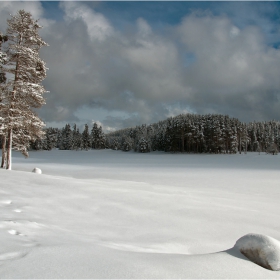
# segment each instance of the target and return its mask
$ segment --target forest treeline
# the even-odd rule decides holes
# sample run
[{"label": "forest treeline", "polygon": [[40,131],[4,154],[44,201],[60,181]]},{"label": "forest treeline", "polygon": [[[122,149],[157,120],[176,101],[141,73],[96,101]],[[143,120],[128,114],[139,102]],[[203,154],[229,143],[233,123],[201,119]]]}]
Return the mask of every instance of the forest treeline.
[{"label": "forest treeline", "polygon": [[280,146],[280,121],[255,122],[245,123],[235,118],[230,118],[229,116],[213,114],[204,115],[190,114],[182,114],[175,117],[171,117],[163,121],[148,125],[144,124],[139,126],[123,129],[106,134],[102,132],[102,127],[95,122],[91,128],[86,124],[81,133],[75,124],[71,128],[70,124],[66,124],[64,128],[60,129],[56,128],[46,128],[44,138],[30,143],[30,149],[37,150],[50,150],[56,148],[62,150],[72,150],[109,149],[127,151],[132,150],[143,153],[154,151],[176,152],[197,153],[213,153],[217,154],[222,153],[232,154],[250,151],[265,152],[273,154],[277,154]]},{"label": "forest treeline", "polygon": [[108,144],[111,149],[119,149],[125,151],[133,149],[138,152],[162,151],[169,152],[208,153],[228,153],[232,154],[250,151],[266,152],[273,154],[277,154],[280,146],[280,122],[276,121],[244,123],[235,118],[231,118],[227,115],[207,114],[209,115],[186,114],[182,114],[175,117],[171,117],[163,121],[149,125],[143,125],[125,129],[110,133],[106,135]]}]

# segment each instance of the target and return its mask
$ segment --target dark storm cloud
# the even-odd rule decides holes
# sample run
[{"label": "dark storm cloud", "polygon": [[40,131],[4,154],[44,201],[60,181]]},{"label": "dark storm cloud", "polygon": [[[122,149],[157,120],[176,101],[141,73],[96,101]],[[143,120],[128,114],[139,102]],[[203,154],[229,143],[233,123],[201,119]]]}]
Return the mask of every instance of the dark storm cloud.
[{"label": "dark storm cloud", "polygon": [[[20,4],[41,19],[41,24],[45,26],[41,33],[43,38],[50,46],[41,50],[41,54],[50,70],[44,84],[51,93],[46,94],[47,104],[40,110],[40,114],[46,122],[86,122],[85,116],[88,111],[88,122],[92,119],[99,120],[107,128],[132,126],[136,124],[156,122],[169,116],[184,112],[229,114],[244,121],[257,120],[280,119],[279,105],[280,73],[280,50],[272,47],[280,33],[279,22],[269,18],[268,14],[275,15],[274,4],[268,3],[253,9],[250,3],[243,6],[248,10],[252,9],[246,22],[246,16],[242,11],[238,22],[237,10],[229,9],[231,4],[223,3],[217,9],[219,2],[213,11],[196,9],[178,21],[159,30],[143,17],[138,17],[132,22],[127,22],[126,27],[120,29],[114,26],[110,18],[95,10],[91,3],[81,2],[60,2],[58,15],[64,14],[63,18],[45,19],[44,9],[40,3],[26,2]],[[0,25],[4,25],[2,11],[14,13],[19,7],[8,2],[1,2]],[[107,110],[107,117],[91,116],[95,108]],[[83,118],[78,112],[83,107]],[[109,113],[119,112],[118,116]]]}]

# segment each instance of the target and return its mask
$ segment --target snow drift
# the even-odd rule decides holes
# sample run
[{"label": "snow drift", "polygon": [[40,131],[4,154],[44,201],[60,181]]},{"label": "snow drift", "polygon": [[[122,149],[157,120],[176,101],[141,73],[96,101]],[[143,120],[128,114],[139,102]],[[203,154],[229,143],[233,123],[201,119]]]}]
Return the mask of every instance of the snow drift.
[{"label": "snow drift", "polygon": [[[105,150],[83,152],[54,150],[43,152],[31,152],[28,160],[24,159],[20,153],[14,153],[14,171],[0,170],[1,181],[0,186],[0,278],[21,279],[153,279],[231,279],[280,279],[280,271],[268,270],[248,260],[234,245],[238,238],[249,232],[259,232],[280,240],[279,205],[280,157],[254,154],[242,155],[194,155],[158,153],[142,154]],[[37,165],[45,172],[39,176],[30,171]]]},{"label": "snow drift", "polygon": [[240,252],[253,262],[265,268],[276,271],[280,269],[280,242],[277,240],[271,237],[259,234],[255,234],[251,233],[244,236],[237,240],[235,247],[239,249]]},{"label": "snow drift", "polygon": [[40,169],[36,167],[36,168],[33,169],[32,172],[38,174],[42,174],[42,173],[41,169]]}]

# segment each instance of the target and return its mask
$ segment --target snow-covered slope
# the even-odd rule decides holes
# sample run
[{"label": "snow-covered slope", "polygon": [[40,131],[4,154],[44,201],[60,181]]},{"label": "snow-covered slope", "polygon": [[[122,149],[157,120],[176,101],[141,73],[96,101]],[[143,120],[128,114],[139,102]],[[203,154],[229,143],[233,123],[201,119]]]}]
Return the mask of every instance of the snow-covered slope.
[{"label": "snow-covered slope", "polygon": [[[267,270],[248,260],[233,246],[240,237],[251,232],[264,234],[280,240],[279,203],[280,187],[280,157],[262,154],[234,155],[190,155],[157,153],[139,154],[105,150],[84,152],[68,151],[31,152],[29,160],[23,159],[20,154],[14,153],[14,171],[0,170],[1,181],[0,196],[0,278],[269,278],[280,279],[280,272]],[[30,172],[36,167],[42,169],[43,175]]]}]

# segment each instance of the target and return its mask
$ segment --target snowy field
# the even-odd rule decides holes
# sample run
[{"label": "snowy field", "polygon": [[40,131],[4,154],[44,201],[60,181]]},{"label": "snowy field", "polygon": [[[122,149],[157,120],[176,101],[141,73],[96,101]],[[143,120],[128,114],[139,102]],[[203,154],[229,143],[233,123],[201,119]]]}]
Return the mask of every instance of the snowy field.
[{"label": "snowy field", "polygon": [[[228,278],[280,279],[280,271],[269,271],[249,261],[233,246],[238,239],[248,233],[258,233],[268,235],[280,241],[280,156],[252,153],[237,155],[208,155],[168,154],[159,152],[144,154],[106,150],[98,151],[58,151],[30,152],[30,159],[25,159],[18,153],[13,153],[13,171],[0,170],[1,179],[0,196],[0,278],[184,278]],[[34,167],[42,168],[43,175],[31,173]]]}]

